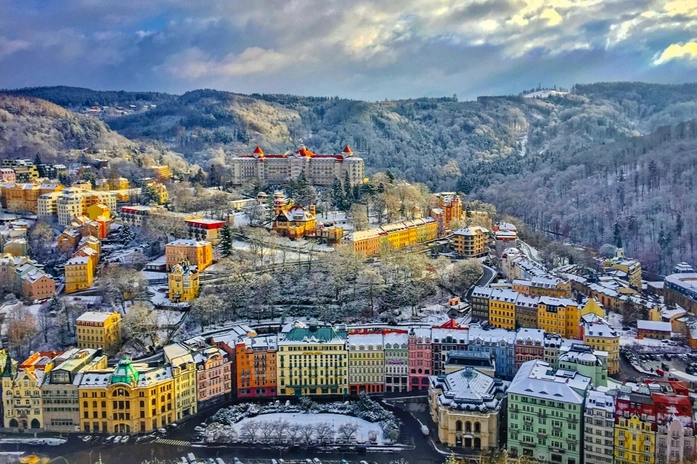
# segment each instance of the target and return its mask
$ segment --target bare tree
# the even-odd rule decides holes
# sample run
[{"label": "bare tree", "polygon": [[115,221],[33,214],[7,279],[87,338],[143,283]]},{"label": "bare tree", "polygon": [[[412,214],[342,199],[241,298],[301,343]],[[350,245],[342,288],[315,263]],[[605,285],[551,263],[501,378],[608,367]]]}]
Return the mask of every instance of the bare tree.
[{"label": "bare tree", "polygon": [[312,439],[312,437],[315,433],[315,429],[313,425],[309,424],[304,424],[300,426],[299,430],[299,434],[302,439],[304,443],[310,443]]},{"label": "bare tree", "polygon": [[301,432],[302,426],[296,423],[294,424],[290,424],[286,431],[286,434],[290,442],[293,443],[301,436]]},{"label": "bare tree", "polygon": [[320,422],[314,425],[314,431],[318,441],[324,443],[330,441],[334,436],[335,431],[333,425],[328,422]]},{"label": "bare tree", "polygon": [[243,439],[248,442],[254,442],[259,431],[261,426],[260,423],[254,420],[250,420],[243,423],[240,429],[240,434]]},{"label": "bare tree", "polygon": [[23,304],[18,304],[8,312],[5,321],[7,328],[7,336],[8,344],[17,357],[23,359],[28,355],[31,350],[31,340],[36,335],[37,327],[37,323],[36,319]]},{"label": "bare tree", "polygon": [[106,302],[116,304],[120,304],[122,309],[125,310],[125,301],[143,299],[147,294],[147,281],[142,273],[138,272],[137,270],[115,265],[111,265],[104,270],[100,279],[101,288]]},{"label": "bare tree", "polygon": [[338,433],[341,438],[344,442],[350,442],[355,436],[358,429],[358,425],[354,422],[346,422],[338,427]]},{"label": "bare tree", "polygon": [[202,331],[206,325],[210,325],[212,322],[220,320],[220,315],[224,306],[223,300],[216,294],[210,293],[206,293],[193,301],[191,307],[191,315],[200,325]]},{"label": "bare tree", "polygon": [[281,443],[283,441],[283,437],[289,429],[291,425],[287,420],[281,418],[277,420],[272,422],[272,427],[273,435],[275,438],[277,443]]},{"label": "bare tree", "polygon": [[266,420],[268,421],[262,421],[260,426],[261,438],[262,441],[270,442],[275,430],[275,426],[274,421]]},{"label": "bare tree", "polygon": [[146,303],[138,302],[130,306],[123,320],[123,326],[125,335],[145,345],[149,344],[155,346],[158,341],[157,335],[158,327],[157,315]]}]

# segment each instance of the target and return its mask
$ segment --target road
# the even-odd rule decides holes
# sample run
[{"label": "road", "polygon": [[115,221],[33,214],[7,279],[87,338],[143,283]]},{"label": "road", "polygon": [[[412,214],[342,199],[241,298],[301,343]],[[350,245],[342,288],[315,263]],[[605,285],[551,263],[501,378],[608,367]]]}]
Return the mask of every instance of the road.
[{"label": "road", "polygon": [[471,287],[467,293],[466,298],[469,301],[471,298],[471,294],[475,286],[485,287],[489,285],[494,279],[497,274],[496,270],[492,268],[482,264],[483,271],[482,275],[476,283]]}]

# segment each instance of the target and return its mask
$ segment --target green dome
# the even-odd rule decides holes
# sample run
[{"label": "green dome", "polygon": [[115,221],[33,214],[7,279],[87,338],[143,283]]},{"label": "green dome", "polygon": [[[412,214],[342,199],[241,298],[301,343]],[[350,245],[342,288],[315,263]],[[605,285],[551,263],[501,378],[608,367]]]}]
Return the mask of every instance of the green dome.
[{"label": "green dome", "polygon": [[137,370],[133,367],[130,359],[123,357],[119,362],[114,372],[111,377],[111,383],[114,384],[119,383],[132,384],[136,384],[139,379],[139,374]]}]

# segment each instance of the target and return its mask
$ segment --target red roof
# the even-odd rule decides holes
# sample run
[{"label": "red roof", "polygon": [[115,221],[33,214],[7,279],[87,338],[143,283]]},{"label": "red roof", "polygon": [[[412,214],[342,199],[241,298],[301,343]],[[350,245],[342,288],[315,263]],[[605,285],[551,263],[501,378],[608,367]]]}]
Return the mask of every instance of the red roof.
[{"label": "red roof", "polygon": [[300,149],[295,153],[302,155],[301,156],[311,157],[314,156],[314,153],[304,147]]},{"label": "red roof", "polygon": [[352,153],[352,151],[348,145],[347,144],[343,150],[343,153]]},{"label": "red roof", "polygon": [[263,150],[258,146],[257,145],[253,153],[258,154],[264,154]]},{"label": "red roof", "polygon": [[440,326],[435,327],[435,328],[448,329],[459,329],[463,328],[453,319],[450,319],[449,321]]}]

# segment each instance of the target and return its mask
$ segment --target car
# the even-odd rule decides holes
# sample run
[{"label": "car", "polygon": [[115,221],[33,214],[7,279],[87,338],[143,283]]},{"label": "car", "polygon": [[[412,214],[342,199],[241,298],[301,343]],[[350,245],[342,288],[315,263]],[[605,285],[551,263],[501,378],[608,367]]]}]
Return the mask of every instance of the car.
[{"label": "car", "polygon": [[86,436],[82,437],[82,441],[86,443],[89,442],[92,438],[91,434]]},{"label": "car", "polygon": [[116,436],[113,441],[114,444],[119,444],[121,442],[122,438],[122,436]]},{"label": "car", "polygon": [[111,444],[113,441],[115,437],[112,435],[105,438],[104,443],[105,444]]},{"label": "car", "polygon": [[665,373],[662,369],[657,369],[655,373],[662,377],[663,377]]},{"label": "car", "polygon": [[158,427],[157,432],[162,435],[166,435],[167,434],[167,430],[164,428],[159,428]]},{"label": "car", "polygon": [[126,444],[129,440],[131,438],[127,435],[125,436],[123,436],[120,443],[122,444]]},{"label": "car", "polygon": [[195,428],[194,426],[194,431],[197,432],[205,432],[206,428],[205,427],[197,426]]},{"label": "car", "polygon": [[175,430],[179,428],[179,425],[176,423],[172,423],[168,425],[168,429],[169,428],[173,430]]}]

